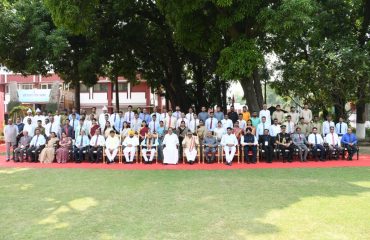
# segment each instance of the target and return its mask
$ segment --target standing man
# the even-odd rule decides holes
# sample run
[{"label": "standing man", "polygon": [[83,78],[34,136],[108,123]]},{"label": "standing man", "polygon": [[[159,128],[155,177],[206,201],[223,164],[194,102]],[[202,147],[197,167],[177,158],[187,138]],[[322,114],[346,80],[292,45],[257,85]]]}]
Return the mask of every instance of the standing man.
[{"label": "standing man", "polygon": [[204,122],[206,121],[209,116],[207,110],[206,112],[206,107],[202,106],[204,107],[201,107],[201,111],[198,115],[198,119],[203,121]]},{"label": "standing man", "polygon": [[[104,105],[102,109],[103,113],[102,112],[99,116],[98,122],[100,126],[104,126],[102,128],[104,127],[107,120],[109,120],[109,116],[107,107],[105,106]],[[108,118],[105,116],[108,115]]]},{"label": "standing man", "polygon": [[227,128],[231,128],[233,127],[233,123],[231,119],[230,121],[228,114],[225,115],[223,120],[221,120],[222,125],[226,133],[227,129]]},{"label": "standing man", "polygon": [[305,103],[304,108],[301,112],[300,117],[304,118],[304,123],[306,124],[310,124],[310,123],[312,120],[312,111],[309,109],[307,103],[306,105]]},{"label": "standing man", "polygon": [[181,113],[181,117],[177,119],[176,128],[180,127],[182,121],[183,122],[184,122],[186,127],[188,128],[189,124],[189,122],[184,113]]},{"label": "standing man", "polygon": [[210,112],[209,117],[206,121],[205,124],[207,131],[213,132],[214,130],[217,126],[217,124],[218,120],[214,117],[214,113],[212,112]]},{"label": "standing man", "polygon": [[80,119],[80,115],[77,111],[76,108],[72,108],[72,112],[68,117],[69,120],[72,120],[73,113],[78,121]]},{"label": "standing man", "polygon": [[231,166],[232,165],[232,161],[235,155],[236,149],[236,148],[238,145],[238,141],[235,135],[233,134],[232,133],[232,128],[227,128],[227,134],[223,135],[221,141],[221,145],[223,146],[225,155],[226,162],[225,164],[229,166]]},{"label": "standing man", "polygon": [[300,119],[298,112],[297,114],[296,110],[294,106],[291,106],[290,111],[288,114],[288,117],[290,114],[291,118],[291,121],[295,124],[297,124],[299,120],[299,117]]},{"label": "standing man", "polygon": [[270,112],[267,108],[267,104],[263,104],[263,108],[264,109],[260,110],[259,115],[260,120],[262,123],[262,118],[265,117],[267,123],[271,124],[271,116]]},{"label": "standing man", "polygon": [[192,120],[190,121],[189,122],[188,128],[193,134],[197,132],[197,129],[199,125],[199,120],[197,116],[198,115],[194,113],[193,116]]},{"label": "standing man", "polygon": [[276,119],[278,120],[278,124],[281,125],[284,119],[284,113],[281,109],[281,106],[280,105],[276,105],[276,110],[274,111],[272,115],[272,119]]},{"label": "standing man", "polygon": [[268,123],[265,116],[262,116],[261,121],[258,125],[258,127],[257,125],[256,135],[258,138],[258,140],[260,136],[264,135],[266,129],[269,130],[271,124],[270,123],[269,121]]},{"label": "standing man", "polygon": [[295,123],[292,119],[291,115],[287,115],[287,121],[283,124],[287,126],[285,127],[288,129],[286,129],[288,134],[293,134],[295,130]]},{"label": "standing man", "polygon": [[327,121],[324,121],[322,127],[322,131],[324,138],[328,133],[329,135],[330,130],[330,126],[331,127],[335,128],[335,124],[332,120],[332,119],[331,115],[328,115],[327,117]]},{"label": "standing man", "polygon": [[169,128],[176,129],[176,125],[177,119],[173,116],[172,115],[172,110],[169,110],[168,112],[168,116],[165,120],[165,127],[168,131]]},{"label": "standing man", "polygon": [[175,107],[175,113],[174,111],[173,115],[176,119],[177,121],[180,117],[181,119],[181,114],[180,107],[178,106]]},{"label": "standing man", "polygon": [[244,120],[244,116],[241,112],[239,115],[238,124],[239,122],[239,127],[244,131],[245,131],[247,123],[246,124],[246,120]]},{"label": "standing man", "polygon": [[6,161],[10,161],[10,149],[12,146],[13,150],[13,161],[14,159],[14,150],[16,147],[16,138],[18,134],[18,128],[17,126],[13,124],[13,120],[12,119],[8,119],[8,125],[5,126],[4,133],[6,148]]},{"label": "standing man", "polygon": [[34,136],[35,128],[35,124],[32,123],[32,118],[27,118],[27,121],[24,126],[23,130],[28,132],[28,134],[31,138],[32,137]]},{"label": "standing man", "polygon": [[152,116],[152,120],[149,124],[148,126],[150,131],[150,133],[156,133],[158,129],[160,126],[159,121],[157,119],[157,115],[153,114]]},{"label": "standing man", "polygon": [[250,118],[251,117],[250,115],[250,111],[249,113],[248,108],[247,106],[243,106],[242,115],[243,120],[247,122]]},{"label": "standing man", "polygon": [[145,121],[148,125],[152,120],[151,115],[147,112],[147,108],[144,107],[142,113],[139,114],[139,118],[143,121]]},{"label": "standing man", "polygon": [[113,114],[110,115],[109,122],[110,122],[112,127],[115,129],[116,124],[120,119],[121,115],[120,117],[119,111],[118,113],[115,107],[113,110]]},{"label": "standing man", "polygon": [[322,132],[323,126],[322,128],[322,123],[321,123],[318,115],[315,115],[312,123],[310,124],[309,131],[311,133],[313,128],[315,128],[313,127],[317,128],[317,132],[321,134]]},{"label": "standing man", "polygon": [[218,121],[222,121],[224,118],[224,113],[222,111],[221,107],[219,106],[216,107],[216,113],[215,111],[214,116]]},{"label": "standing man", "polygon": [[341,139],[343,135],[347,133],[348,127],[347,123],[343,122],[343,117],[341,117],[340,116],[339,121],[336,125],[336,128],[335,128],[337,135],[338,133],[339,140],[339,144],[341,144]]},{"label": "standing man", "polygon": [[36,125],[36,123],[38,122],[34,121],[32,113],[32,109],[31,111],[30,107],[27,111],[27,116],[23,118],[23,123],[26,125],[28,121],[28,119],[30,119],[32,124]]},{"label": "standing man", "polygon": [[255,110],[252,114],[252,116],[250,120],[252,121],[252,126],[256,128],[257,128],[258,124],[262,121],[261,120],[257,115],[257,113]]},{"label": "standing man", "polygon": [[114,122],[112,123],[114,123],[113,127],[116,132],[117,133],[119,134],[123,127],[124,119],[123,112],[121,111],[119,111],[118,116]]},{"label": "standing man", "polygon": [[40,121],[41,121],[42,124],[46,123],[45,122],[45,116],[41,115],[41,110],[38,108],[37,107],[36,114],[33,118],[33,120],[37,122]]},{"label": "standing man", "polygon": [[132,110],[132,106],[130,105],[128,106],[128,110],[125,114],[124,117],[124,121],[125,121],[130,124],[131,124],[131,122],[134,118],[134,112]]},{"label": "standing man", "polygon": [[24,123],[22,122],[21,121],[20,117],[17,117],[16,120],[16,125],[18,129],[18,134],[16,138],[16,144],[17,146],[20,139],[23,135]]},{"label": "standing man", "polygon": [[138,113],[134,113],[134,117],[131,121],[131,129],[132,129],[136,132],[138,132],[142,124],[142,120],[139,118],[139,114]]},{"label": "standing man", "polygon": [[73,128],[70,124],[70,120],[68,119],[65,120],[65,124],[62,128],[62,134],[63,132],[66,133],[67,137],[74,138],[75,136],[74,137],[74,132]]},{"label": "standing man", "polygon": [[235,111],[233,104],[230,108],[230,112],[228,114],[229,119],[232,120],[233,124],[237,121],[239,117],[238,116],[238,115]]}]

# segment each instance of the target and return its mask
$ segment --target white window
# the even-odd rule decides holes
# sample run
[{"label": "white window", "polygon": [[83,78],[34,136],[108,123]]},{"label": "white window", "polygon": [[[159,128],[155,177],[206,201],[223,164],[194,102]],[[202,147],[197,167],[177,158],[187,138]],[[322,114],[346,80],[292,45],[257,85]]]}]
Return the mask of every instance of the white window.
[{"label": "white window", "polygon": [[33,89],[33,84],[19,84],[19,87],[17,88],[27,90]]},{"label": "white window", "polygon": [[52,84],[41,84],[41,89],[51,89],[52,88]]}]

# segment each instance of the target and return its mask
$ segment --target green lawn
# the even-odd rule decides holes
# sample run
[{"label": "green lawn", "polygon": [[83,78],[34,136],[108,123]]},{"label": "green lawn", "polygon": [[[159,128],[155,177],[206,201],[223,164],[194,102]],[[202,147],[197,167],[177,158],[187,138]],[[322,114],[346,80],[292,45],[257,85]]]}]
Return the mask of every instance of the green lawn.
[{"label": "green lawn", "polygon": [[230,170],[226,171],[131,171],[68,169],[22,169],[0,168],[0,239],[38,239],[213,239],[279,239],[283,240],[292,239],[370,239],[370,168],[295,169]]}]

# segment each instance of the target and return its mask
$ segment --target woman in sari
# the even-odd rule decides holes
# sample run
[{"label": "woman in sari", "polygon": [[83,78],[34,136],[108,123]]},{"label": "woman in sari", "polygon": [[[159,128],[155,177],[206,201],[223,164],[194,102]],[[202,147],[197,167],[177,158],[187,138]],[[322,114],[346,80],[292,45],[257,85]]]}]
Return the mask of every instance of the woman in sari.
[{"label": "woman in sari", "polygon": [[243,129],[239,127],[239,123],[237,122],[234,123],[233,133],[236,137],[238,140],[239,143],[240,141],[240,139],[243,134],[244,134],[243,131],[244,133]]},{"label": "woman in sari", "polygon": [[121,141],[122,143],[127,136],[128,136],[128,132],[131,130],[129,125],[125,120],[123,123],[123,126],[121,130],[120,131],[120,135]]},{"label": "woman in sari", "polygon": [[247,122],[246,128],[248,128],[248,127],[252,129],[252,133],[251,131],[252,135],[256,135],[256,128],[252,125],[252,121],[249,119]]},{"label": "woman in sari", "polygon": [[69,155],[69,151],[71,147],[72,143],[72,139],[69,137],[63,132],[62,135],[61,139],[59,142],[59,147],[56,151],[56,159],[58,163],[66,163],[68,159]]},{"label": "woman in sari", "polygon": [[51,132],[50,134],[50,138],[45,147],[41,152],[39,156],[39,161],[42,163],[51,163],[54,161],[55,153],[55,144],[60,140],[56,137],[56,133],[55,132]]},{"label": "woman in sari", "polygon": [[139,130],[139,142],[141,143],[142,141],[148,133],[149,131],[149,129],[145,120],[143,122],[142,120],[141,128]]}]

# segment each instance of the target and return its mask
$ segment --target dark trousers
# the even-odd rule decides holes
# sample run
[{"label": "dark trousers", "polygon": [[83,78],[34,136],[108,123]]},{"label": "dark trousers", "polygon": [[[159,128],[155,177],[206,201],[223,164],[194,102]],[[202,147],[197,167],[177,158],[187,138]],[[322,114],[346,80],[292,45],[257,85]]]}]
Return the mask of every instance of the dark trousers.
[{"label": "dark trousers", "polygon": [[46,145],[42,145],[38,147],[34,146],[30,146],[32,147],[28,148],[27,153],[27,157],[30,157],[32,162],[37,162],[38,158],[39,155],[45,146]]},{"label": "dark trousers", "polygon": [[324,146],[320,144],[317,144],[313,146],[312,150],[314,158],[315,159],[317,159],[317,154],[319,148],[320,150],[320,160],[323,160],[325,155],[325,150]]},{"label": "dark trousers", "polygon": [[267,146],[263,145],[262,148],[265,152],[265,157],[267,162],[270,163],[272,162],[273,158],[273,151],[274,151],[272,146]]},{"label": "dark trousers", "polygon": [[14,152],[14,161],[23,161],[24,157],[24,153],[28,154],[27,153],[27,148],[21,148],[19,147],[15,149]]},{"label": "dark trousers", "polygon": [[74,148],[73,152],[75,161],[81,163],[84,158],[84,153],[82,152],[87,151],[88,151],[88,146],[84,146],[86,147],[77,148],[79,147],[74,147]]},{"label": "dark trousers", "polygon": [[96,162],[101,159],[102,159],[102,154],[103,148],[102,146],[98,146],[96,147],[90,147],[89,154],[89,158],[91,163]]},{"label": "dark trousers", "polygon": [[[213,162],[215,159],[216,147],[205,147],[204,150],[204,155],[207,162]],[[211,153],[211,158],[210,160],[208,154]]]},{"label": "dark trousers", "polygon": [[346,144],[343,146],[347,149],[349,156],[348,155],[349,159],[352,159],[353,155],[358,151],[357,145],[353,144],[355,145],[350,146],[349,144]]},{"label": "dark trousers", "polygon": [[283,157],[283,161],[289,160],[287,161],[292,161],[292,158],[294,149],[292,144],[288,147],[279,145],[279,148],[281,152]]},{"label": "dark trousers", "polygon": [[[244,145],[244,160],[248,163],[256,163],[257,150],[257,146],[254,145],[250,146],[246,145],[245,147]],[[252,151],[252,155],[249,154],[249,151]]]}]

